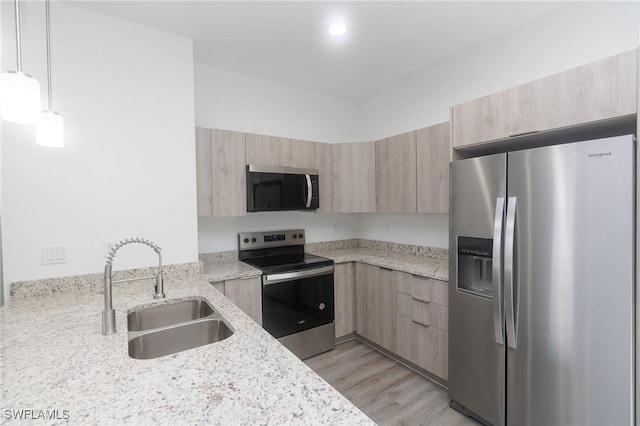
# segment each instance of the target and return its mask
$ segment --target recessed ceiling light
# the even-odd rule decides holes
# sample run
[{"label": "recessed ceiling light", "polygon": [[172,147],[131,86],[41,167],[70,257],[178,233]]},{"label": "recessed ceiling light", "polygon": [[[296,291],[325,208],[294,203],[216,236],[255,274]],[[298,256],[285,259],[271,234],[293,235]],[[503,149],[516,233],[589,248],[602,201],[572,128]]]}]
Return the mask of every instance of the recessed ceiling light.
[{"label": "recessed ceiling light", "polygon": [[329,33],[333,36],[340,36],[345,34],[346,32],[346,26],[342,24],[334,24],[329,27]]}]

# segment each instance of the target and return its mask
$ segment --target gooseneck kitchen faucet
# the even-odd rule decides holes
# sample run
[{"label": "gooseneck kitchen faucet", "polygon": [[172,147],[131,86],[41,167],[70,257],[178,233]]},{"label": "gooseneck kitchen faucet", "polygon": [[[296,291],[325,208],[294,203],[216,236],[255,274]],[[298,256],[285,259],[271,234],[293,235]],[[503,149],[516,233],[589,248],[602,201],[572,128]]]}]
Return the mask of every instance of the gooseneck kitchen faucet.
[{"label": "gooseneck kitchen faucet", "polygon": [[[115,312],[112,306],[112,284],[150,279],[156,280],[154,299],[160,299],[165,298],[163,287],[163,272],[161,252],[161,248],[157,245],[147,240],[139,238],[129,238],[119,242],[112,248],[107,257],[104,273],[104,300],[105,304],[102,316],[102,335],[109,335],[116,332],[115,319]],[[137,243],[149,246],[157,253],[159,262],[158,266],[158,270],[155,276],[150,276],[112,281],[112,263],[116,253],[121,247],[133,243]]]}]

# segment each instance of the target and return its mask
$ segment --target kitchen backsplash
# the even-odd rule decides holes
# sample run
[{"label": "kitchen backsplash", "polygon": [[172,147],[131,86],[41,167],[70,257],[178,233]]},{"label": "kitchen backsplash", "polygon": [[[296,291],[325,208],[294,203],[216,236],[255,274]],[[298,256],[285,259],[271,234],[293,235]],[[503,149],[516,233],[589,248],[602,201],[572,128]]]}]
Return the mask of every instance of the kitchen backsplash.
[{"label": "kitchen backsplash", "polygon": [[[57,293],[82,293],[86,292],[95,293],[103,293],[103,273],[90,274],[28,281],[15,282],[11,284],[11,299],[21,299]],[[448,250],[444,249],[366,239],[347,239],[343,240],[309,243],[305,245],[305,249],[310,252],[361,247],[396,252],[411,255],[442,259],[448,259]],[[186,279],[202,272],[202,264],[224,261],[233,261],[238,259],[237,250],[199,254],[199,262],[165,265],[163,269],[165,280],[173,280]],[[113,271],[113,280],[119,280],[147,276],[156,272],[154,267]]]},{"label": "kitchen backsplash", "polygon": [[[28,281],[15,282],[11,284],[11,299],[21,299],[57,293],[103,293],[103,273],[81,275]],[[201,269],[200,262],[164,265],[163,270],[165,281],[186,279],[200,273]],[[146,268],[140,268],[117,271],[113,271],[112,278],[114,281],[118,280],[142,277],[154,274],[157,268],[151,267]]]},{"label": "kitchen backsplash", "polygon": [[[330,241],[309,243],[305,244],[305,250],[310,252],[350,248],[359,248],[357,247],[384,250],[418,256],[422,256],[440,259],[448,259],[448,249],[428,247],[374,240],[362,239],[347,239],[345,240]],[[199,260],[204,263],[209,263],[221,261],[237,260],[237,250],[208,253],[203,253],[199,255]]]}]

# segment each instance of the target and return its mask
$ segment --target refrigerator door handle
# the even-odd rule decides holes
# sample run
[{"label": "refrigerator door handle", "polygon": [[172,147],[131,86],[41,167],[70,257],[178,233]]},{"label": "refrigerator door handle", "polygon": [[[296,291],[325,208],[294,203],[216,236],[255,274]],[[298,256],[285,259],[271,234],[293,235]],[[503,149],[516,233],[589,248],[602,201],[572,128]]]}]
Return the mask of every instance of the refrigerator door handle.
[{"label": "refrigerator door handle", "polygon": [[517,197],[509,197],[508,202],[506,218],[504,259],[505,297],[506,324],[507,340],[508,347],[512,349],[517,349],[517,340],[515,319],[514,298],[514,272],[515,228]]},{"label": "refrigerator door handle", "polygon": [[502,242],[503,224],[505,199],[502,197],[497,197],[494,224],[492,263],[493,291],[494,297],[493,302],[494,330],[496,343],[500,345],[504,345],[504,329],[502,299],[502,278],[501,274],[502,254]]}]

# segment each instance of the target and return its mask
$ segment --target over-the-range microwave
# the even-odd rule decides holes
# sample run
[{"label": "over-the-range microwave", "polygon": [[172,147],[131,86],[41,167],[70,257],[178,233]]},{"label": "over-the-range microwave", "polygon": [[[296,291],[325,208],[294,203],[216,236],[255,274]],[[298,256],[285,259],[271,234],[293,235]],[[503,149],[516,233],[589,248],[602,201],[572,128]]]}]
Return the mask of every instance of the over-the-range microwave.
[{"label": "over-the-range microwave", "polygon": [[302,169],[287,167],[276,167],[252,165],[246,165],[247,203],[247,212],[276,211],[305,210],[316,210],[319,206],[319,178],[317,169]]}]

